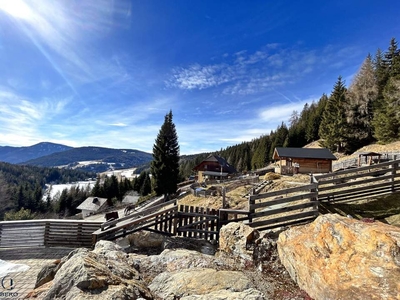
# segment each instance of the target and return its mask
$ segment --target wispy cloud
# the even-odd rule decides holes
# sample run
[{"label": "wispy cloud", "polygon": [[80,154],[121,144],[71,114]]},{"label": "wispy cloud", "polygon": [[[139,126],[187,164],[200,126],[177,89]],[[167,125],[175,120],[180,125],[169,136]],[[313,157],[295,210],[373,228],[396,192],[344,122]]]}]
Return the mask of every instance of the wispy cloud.
[{"label": "wispy cloud", "polygon": [[123,123],[116,123],[112,124],[108,124],[111,126],[120,127],[124,127],[129,126],[127,124]]},{"label": "wispy cloud", "polygon": [[28,98],[14,93],[4,88],[0,87],[0,126],[2,129],[0,135],[0,144],[11,144],[26,145],[26,143],[41,141],[46,140],[46,136],[43,136],[42,127],[54,118],[57,119],[58,116],[62,115],[70,100],[71,99],[51,99],[45,98],[40,101],[33,102]]},{"label": "wispy cloud", "polygon": [[122,20],[126,19],[126,14],[129,9],[126,2],[115,3],[109,0],[87,1],[83,2],[41,1],[35,0],[27,2],[20,0],[15,0],[13,6],[6,3],[0,4],[0,9],[8,13],[19,27],[21,31],[26,35],[73,91],[77,94],[77,85],[104,80],[113,80],[120,81],[127,73],[123,66],[117,61],[100,55],[96,46],[96,41],[107,35]]},{"label": "wispy cloud", "polygon": [[333,47],[329,47],[319,54],[314,50],[300,50],[296,48],[284,48],[278,44],[269,44],[252,53],[245,50],[237,52],[232,55],[225,54],[220,58],[225,62],[215,64],[203,65],[196,63],[186,67],[173,68],[170,77],[166,83],[168,87],[175,87],[185,90],[204,89],[222,86],[222,93],[228,95],[249,95],[254,94],[280,86],[297,82],[302,78],[316,69],[327,67],[334,67],[333,62],[336,64],[342,63],[344,57],[348,50],[341,49],[339,52]]},{"label": "wispy cloud", "polygon": [[299,101],[295,103],[291,102],[286,104],[280,105],[272,105],[261,110],[259,114],[260,121],[261,120],[271,122],[276,122],[274,123],[281,121],[286,122],[290,119],[289,118],[293,111],[302,111],[303,107],[307,103],[311,104],[314,101],[318,101],[318,99],[306,99],[308,100]]}]

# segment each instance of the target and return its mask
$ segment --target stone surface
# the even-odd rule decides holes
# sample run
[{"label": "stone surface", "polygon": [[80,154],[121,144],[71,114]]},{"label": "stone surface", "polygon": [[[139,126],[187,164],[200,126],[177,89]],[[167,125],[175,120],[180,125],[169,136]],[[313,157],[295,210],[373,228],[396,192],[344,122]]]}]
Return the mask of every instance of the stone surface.
[{"label": "stone surface", "polygon": [[400,299],[400,228],[384,224],[380,222],[367,223],[333,214],[319,216],[312,224],[292,228],[280,234],[278,242],[279,257],[291,276],[312,298],[319,299]]},{"label": "stone surface", "polygon": [[149,287],[153,292],[163,299],[219,299],[214,297],[219,294],[222,299],[264,299],[262,293],[254,289],[250,281],[242,272],[232,271],[219,271],[207,268],[205,269],[190,269],[173,272],[166,272],[162,273],[155,278]]},{"label": "stone surface", "polygon": [[213,243],[209,241],[202,239],[176,237],[170,238],[172,237],[165,237],[163,245],[163,250],[168,249],[181,249],[194,250],[200,252],[204,254],[214,255],[217,249],[216,243]]},{"label": "stone surface", "polygon": [[166,249],[159,255],[144,256],[142,255],[131,254],[132,265],[141,272],[147,281],[150,282],[159,274],[165,272],[173,272],[181,270],[197,268],[214,268],[216,269],[224,267],[224,261],[210,255],[203,254],[197,251],[184,249]]},{"label": "stone surface", "polygon": [[56,269],[58,266],[60,262],[61,261],[54,261],[54,262],[47,265],[43,267],[40,271],[37,276],[36,284],[35,285],[35,289],[43,285],[44,284],[53,280],[56,273]]},{"label": "stone surface", "polygon": [[219,250],[226,253],[230,255],[234,255],[246,260],[252,260],[252,254],[254,246],[256,242],[260,235],[258,231],[245,224],[241,223],[232,222],[222,227],[220,231]]},{"label": "stone surface", "polygon": [[62,265],[58,270],[51,285],[47,285],[48,289],[41,288],[40,299],[141,299],[156,299],[141,278],[137,270],[130,266],[129,255],[121,250],[121,247],[111,242],[105,241],[99,241],[93,251],[89,251],[86,249],[73,251],[67,257],[62,260]]},{"label": "stone surface", "polygon": [[161,248],[163,244],[164,240],[164,236],[153,232],[147,231],[140,231],[132,234],[127,237],[131,246],[139,248]]}]

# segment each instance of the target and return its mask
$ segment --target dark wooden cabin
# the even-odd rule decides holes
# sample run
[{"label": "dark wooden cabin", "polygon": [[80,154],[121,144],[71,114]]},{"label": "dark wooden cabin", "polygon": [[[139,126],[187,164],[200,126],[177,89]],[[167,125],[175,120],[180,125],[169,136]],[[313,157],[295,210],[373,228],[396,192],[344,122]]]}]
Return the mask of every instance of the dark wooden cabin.
[{"label": "dark wooden cabin", "polygon": [[207,179],[224,179],[229,176],[237,173],[236,169],[231,165],[223,158],[217,155],[211,155],[204,160],[200,164],[192,169],[197,172],[198,180],[199,182],[203,182]]},{"label": "dark wooden cabin", "polygon": [[300,173],[306,174],[313,173],[327,173],[332,172],[332,161],[337,159],[336,158],[329,149],[323,148],[291,148],[275,147],[273,155],[273,159],[278,162],[279,166],[276,171],[282,174],[290,175]]}]

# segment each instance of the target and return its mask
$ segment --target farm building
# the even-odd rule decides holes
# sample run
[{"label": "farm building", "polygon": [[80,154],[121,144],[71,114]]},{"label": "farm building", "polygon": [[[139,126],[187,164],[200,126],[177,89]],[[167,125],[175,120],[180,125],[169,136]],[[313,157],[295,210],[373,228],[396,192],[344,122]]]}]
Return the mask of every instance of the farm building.
[{"label": "farm building", "polygon": [[277,160],[279,165],[276,170],[278,173],[285,174],[289,175],[299,173],[307,174],[312,173],[327,173],[332,172],[332,161],[337,159],[336,158],[329,149],[323,148],[284,148],[278,147],[274,149],[273,158],[276,162]]},{"label": "farm building", "polygon": [[82,214],[83,218],[84,218],[90,215],[98,212],[107,207],[107,199],[105,198],[93,197],[89,197],[77,207],[77,209],[82,210]]},{"label": "farm building", "polygon": [[223,179],[229,176],[237,173],[236,169],[232,166],[223,158],[217,155],[211,155],[204,160],[200,164],[192,169],[197,172],[198,176],[198,182],[202,182],[208,179]]}]

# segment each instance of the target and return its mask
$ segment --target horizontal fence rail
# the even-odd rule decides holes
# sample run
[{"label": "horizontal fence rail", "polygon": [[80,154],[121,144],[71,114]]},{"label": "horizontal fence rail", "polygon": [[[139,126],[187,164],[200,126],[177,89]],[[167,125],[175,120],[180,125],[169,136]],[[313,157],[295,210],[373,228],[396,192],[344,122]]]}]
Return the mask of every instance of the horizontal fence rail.
[{"label": "horizontal fence rail", "polygon": [[248,198],[248,210],[239,210],[222,208],[218,210],[184,205],[177,206],[176,199],[150,207],[121,218],[103,222],[97,222],[81,220],[58,220],[48,219],[44,220],[4,221],[0,222],[0,247],[29,247],[42,246],[55,247],[59,246],[70,247],[92,247],[99,239],[114,240],[140,230],[146,230],[168,235],[173,235],[210,240],[218,240],[221,227],[231,222],[242,221],[252,227],[261,230],[310,222],[319,215],[319,204],[323,202],[341,202],[358,200],[400,191],[400,160],[394,160],[378,164],[314,176],[310,176],[310,184],[266,193],[261,192],[264,183],[252,188]]},{"label": "horizontal fence rail", "polygon": [[271,192],[252,195],[249,196],[249,202],[248,225],[259,230],[270,229],[283,226],[287,226],[300,223],[308,222],[314,219],[319,215],[317,198],[318,196],[317,189],[318,185],[313,183],[308,185]]},{"label": "horizontal fence rail", "polygon": [[57,247],[91,247],[92,241],[92,232],[100,228],[101,222],[71,220],[43,219],[43,220],[4,221],[0,222],[0,247],[5,247],[9,248],[14,247],[34,247],[38,246]]},{"label": "horizontal fence rail", "polygon": [[217,210],[213,209],[183,205],[180,205],[177,215],[177,226],[176,231],[178,236],[189,237],[210,240],[218,240],[219,236],[219,214]]},{"label": "horizontal fence rail", "polygon": [[400,160],[395,160],[374,165],[350,169],[337,172],[314,176],[313,180],[318,183],[318,199],[322,202],[341,202],[354,201],[383,195],[400,191],[400,170],[399,166]]}]

